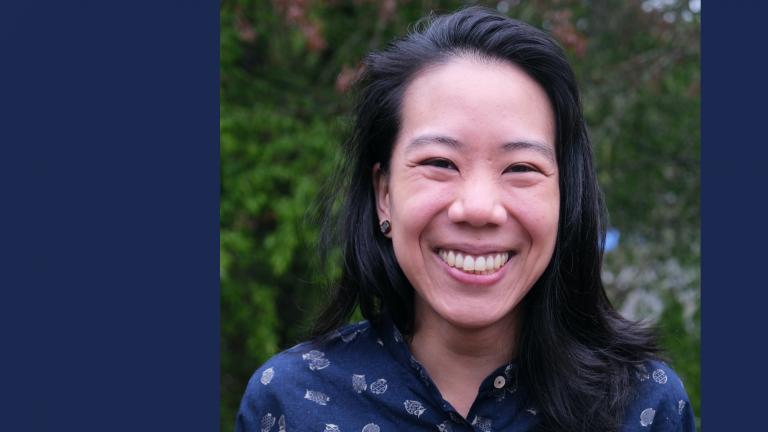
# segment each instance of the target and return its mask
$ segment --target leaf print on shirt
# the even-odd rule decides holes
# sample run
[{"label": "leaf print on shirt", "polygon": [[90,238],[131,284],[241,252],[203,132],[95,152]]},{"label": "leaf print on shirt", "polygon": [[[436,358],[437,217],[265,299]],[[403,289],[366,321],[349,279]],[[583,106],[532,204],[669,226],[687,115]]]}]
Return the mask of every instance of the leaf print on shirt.
[{"label": "leaf print on shirt", "polygon": [[505,377],[509,380],[512,378],[512,374],[514,370],[514,368],[513,364],[509,363],[505,368],[503,374],[504,372]]},{"label": "leaf print on shirt", "polygon": [[358,334],[358,331],[355,331],[348,334],[344,335],[341,336],[342,341],[346,343],[350,342],[355,339]]},{"label": "leaf print on shirt", "polygon": [[446,420],[436,426],[439,432],[452,432],[453,430],[451,424]]},{"label": "leaf print on shirt", "polygon": [[365,425],[362,430],[361,432],[380,432],[380,427],[377,425],[373,423],[368,423],[370,424]]},{"label": "leaf print on shirt", "polygon": [[270,367],[270,368],[264,370],[261,376],[260,381],[263,385],[268,385],[271,381],[274,376],[274,369]]},{"label": "leaf print on shirt", "polygon": [[260,423],[261,431],[262,432],[269,432],[274,425],[275,423],[275,419],[272,415],[271,413],[267,413],[264,417],[263,416]]},{"label": "leaf print on shirt", "polygon": [[353,374],[352,377],[352,385],[353,389],[357,394],[361,393],[367,389],[367,384],[365,379],[365,375]]},{"label": "leaf print on shirt", "polygon": [[412,400],[405,400],[404,405],[407,413],[420,417],[426,410],[422,404],[418,401]]},{"label": "leaf print on shirt", "polygon": [[325,368],[330,365],[330,361],[326,358],[324,353],[320,351],[316,350],[312,350],[302,355],[302,358],[308,362],[308,366],[310,370],[320,370]]},{"label": "leaf print on shirt", "polygon": [[421,364],[417,361],[413,355],[410,356],[410,361],[411,367],[412,367],[417,370],[421,379],[424,383],[424,384],[428,386],[431,384],[429,379],[426,373],[426,371]]},{"label": "leaf print on shirt", "polygon": [[640,418],[640,422],[641,426],[646,427],[652,424],[655,416],[655,410],[651,408],[647,408],[641,412]]},{"label": "leaf print on shirt", "polygon": [[534,407],[530,407],[526,409],[527,412],[534,416],[538,414],[538,412]]},{"label": "leaf print on shirt", "polygon": [[649,379],[650,377],[645,366],[643,365],[639,365],[635,373],[639,381],[642,382]]},{"label": "leaf print on shirt", "polygon": [[471,424],[483,432],[492,432],[492,423],[491,419],[486,418],[478,416],[475,416]]},{"label": "leaf print on shirt", "polygon": [[301,356],[304,360],[308,360],[315,359],[323,358],[325,355],[324,353],[318,350],[311,350]]},{"label": "leaf print on shirt", "polygon": [[402,342],[403,340],[402,336],[398,329],[395,326],[393,333],[393,337],[395,342]]},{"label": "leaf print on shirt", "polygon": [[317,391],[310,390],[306,390],[304,398],[314,402],[320,405],[326,405],[330,399],[327,395],[321,392]]},{"label": "leaf print on shirt", "polygon": [[517,391],[518,385],[518,371],[512,364],[508,364],[505,368],[504,373],[506,380],[506,386],[504,387],[509,393],[513,393]]},{"label": "leaf print on shirt", "polygon": [[283,415],[281,415],[278,420],[278,432],[286,432],[285,416]]},{"label": "leaf print on shirt", "polygon": [[660,369],[656,369],[652,374],[653,380],[660,384],[664,384],[667,382],[668,378],[664,370]]},{"label": "leaf print on shirt", "polygon": [[351,342],[353,340],[360,334],[364,333],[364,332],[369,328],[365,327],[364,328],[356,330],[346,335],[342,335],[341,338],[345,343]]},{"label": "leaf print on shirt", "polygon": [[324,432],[341,432],[340,428],[337,425],[333,424],[326,424],[326,426],[324,430]]},{"label": "leaf print on shirt", "polygon": [[371,383],[369,388],[372,394],[382,394],[386,391],[388,387],[387,382],[386,380],[382,378],[377,380],[372,383]]},{"label": "leaf print on shirt", "polygon": [[685,402],[684,400],[679,400],[678,405],[678,412],[681,416],[686,403]]}]

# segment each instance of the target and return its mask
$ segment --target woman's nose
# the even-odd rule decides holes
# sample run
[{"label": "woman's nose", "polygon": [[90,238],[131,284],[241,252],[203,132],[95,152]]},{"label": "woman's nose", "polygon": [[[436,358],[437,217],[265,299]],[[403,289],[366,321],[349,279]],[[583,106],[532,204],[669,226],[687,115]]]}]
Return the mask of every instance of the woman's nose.
[{"label": "woman's nose", "polygon": [[500,201],[500,196],[499,185],[491,181],[479,179],[475,179],[470,181],[466,181],[456,192],[455,197],[448,210],[448,215],[450,220],[455,223],[466,223],[478,227],[490,224],[493,225],[500,225],[506,222],[508,215],[506,210]]}]

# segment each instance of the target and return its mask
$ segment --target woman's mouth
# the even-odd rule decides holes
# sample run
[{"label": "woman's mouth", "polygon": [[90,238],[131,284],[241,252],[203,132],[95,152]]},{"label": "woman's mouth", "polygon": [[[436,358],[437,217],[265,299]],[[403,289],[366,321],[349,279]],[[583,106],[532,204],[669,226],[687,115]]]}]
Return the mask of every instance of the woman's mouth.
[{"label": "woman's mouth", "polygon": [[467,273],[485,275],[494,273],[500,269],[508,260],[510,256],[510,252],[499,252],[477,255],[473,255],[458,251],[443,249],[439,249],[438,254],[443,261],[450,266]]}]

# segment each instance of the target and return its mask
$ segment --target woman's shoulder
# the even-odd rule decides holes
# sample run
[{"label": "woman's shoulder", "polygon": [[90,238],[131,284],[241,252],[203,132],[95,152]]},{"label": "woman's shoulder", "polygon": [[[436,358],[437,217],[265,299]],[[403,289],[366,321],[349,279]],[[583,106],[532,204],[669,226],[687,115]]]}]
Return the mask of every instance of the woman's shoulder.
[{"label": "woman's shoulder", "polygon": [[661,360],[649,360],[636,367],[632,378],[635,382],[635,395],[626,412],[623,432],[636,431],[695,431],[695,417],[688,397],[681,379],[671,367]]},{"label": "woman's shoulder", "polygon": [[[301,382],[301,375],[320,376],[312,373],[323,370],[338,362],[344,363],[347,357],[354,357],[362,354],[371,342],[364,336],[370,336],[370,324],[366,320],[340,328],[328,335],[300,343],[275,355],[258,368],[249,381],[248,389],[259,388],[258,384],[267,389],[271,384],[284,385]],[[282,377],[290,378],[283,382]]]},{"label": "woman's shoulder", "polygon": [[345,379],[353,365],[365,360],[365,356],[376,346],[377,340],[367,320],[338,329],[326,336],[300,343],[275,355],[258,368],[250,378],[242,399],[237,419],[237,430],[241,431],[260,430],[254,426],[274,424],[285,425],[288,408],[305,399],[315,404],[324,405],[328,403],[338,382]]}]

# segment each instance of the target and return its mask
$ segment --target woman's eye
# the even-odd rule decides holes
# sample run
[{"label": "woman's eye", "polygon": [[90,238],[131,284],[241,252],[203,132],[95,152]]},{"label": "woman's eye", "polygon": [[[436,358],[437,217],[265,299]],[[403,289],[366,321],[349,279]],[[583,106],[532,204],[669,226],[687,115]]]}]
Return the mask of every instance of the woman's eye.
[{"label": "woman's eye", "polygon": [[510,166],[506,168],[504,172],[507,173],[518,173],[533,172],[537,172],[538,170],[534,167],[530,165],[524,164],[516,164]]},{"label": "woman's eye", "polygon": [[446,169],[451,169],[458,170],[455,164],[449,160],[440,158],[432,158],[434,159],[429,159],[422,162],[422,165],[432,166],[434,167]]}]

